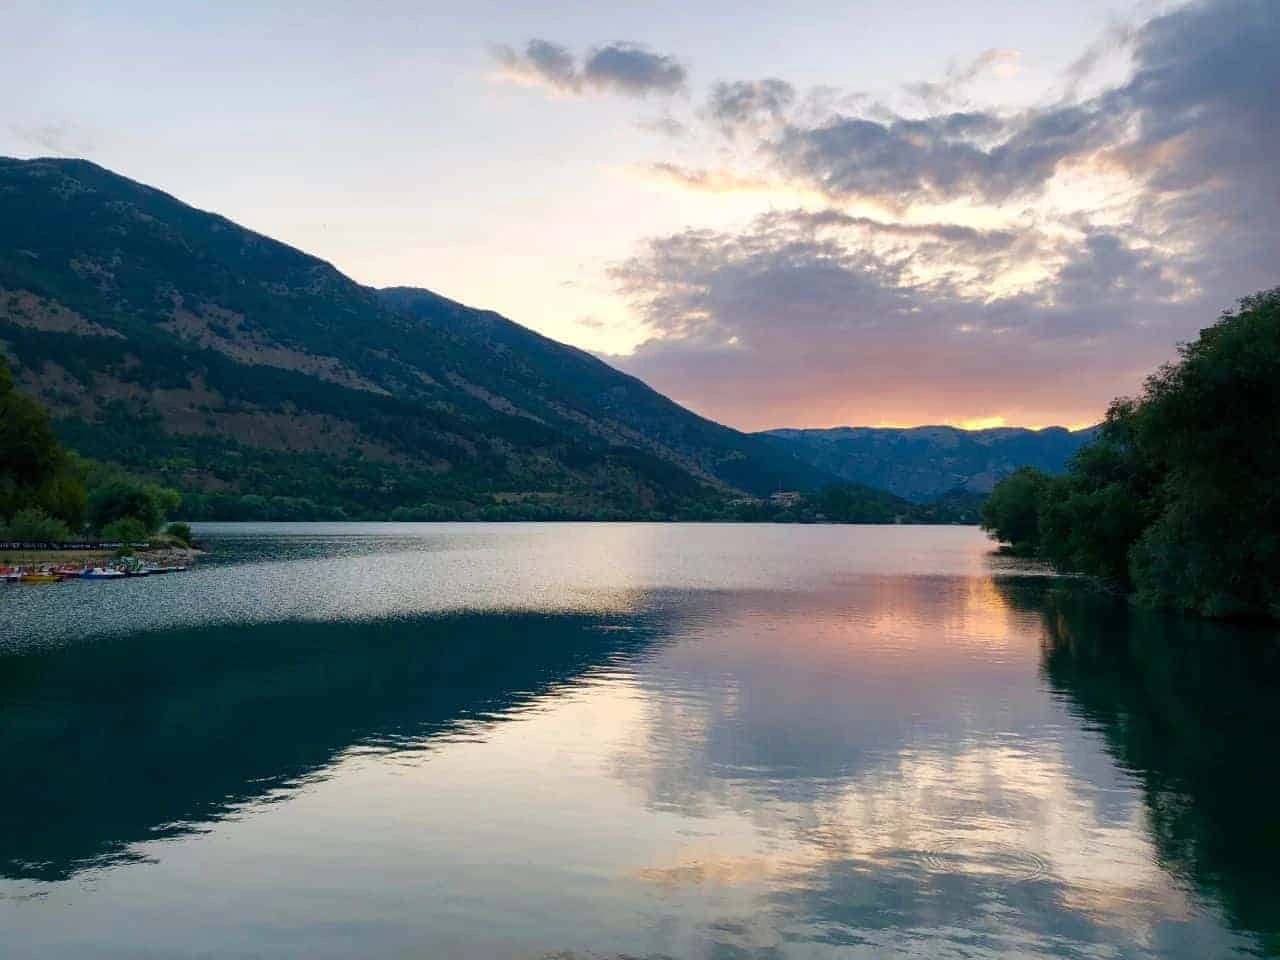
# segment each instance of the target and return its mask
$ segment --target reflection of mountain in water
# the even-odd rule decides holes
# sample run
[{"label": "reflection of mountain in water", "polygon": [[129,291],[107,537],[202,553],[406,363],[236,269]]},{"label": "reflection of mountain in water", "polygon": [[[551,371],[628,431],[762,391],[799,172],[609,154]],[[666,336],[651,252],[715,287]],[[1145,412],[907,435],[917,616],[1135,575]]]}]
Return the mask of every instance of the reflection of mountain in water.
[{"label": "reflection of mountain in water", "polygon": [[628,618],[625,630],[599,616],[522,614],[453,616],[355,623],[286,623],[137,634],[93,644],[37,650],[0,657],[0,748],[7,786],[0,795],[0,876],[61,880],[86,867],[125,858],[130,843],[198,828],[236,806],[313,776],[351,745],[389,750],[422,749],[430,738],[475,723],[497,722],[555,688],[612,659],[636,653],[661,632],[653,617]]},{"label": "reflection of mountain in water", "polygon": [[1142,781],[1153,836],[1164,865],[1222,903],[1232,924],[1260,935],[1266,955],[1280,955],[1280,774],[1275,763],[1275,739],[1280,730],[1280,646],[1273,637],[1222,625],[1161,617],[1078,591],[1049,593],[1030,585],[1006,587],[1011,603],[1042,608],[1046,631],[1042,670],[1055,690],[1067,696],[1083,718],[1101,731],[1112,754]]}]

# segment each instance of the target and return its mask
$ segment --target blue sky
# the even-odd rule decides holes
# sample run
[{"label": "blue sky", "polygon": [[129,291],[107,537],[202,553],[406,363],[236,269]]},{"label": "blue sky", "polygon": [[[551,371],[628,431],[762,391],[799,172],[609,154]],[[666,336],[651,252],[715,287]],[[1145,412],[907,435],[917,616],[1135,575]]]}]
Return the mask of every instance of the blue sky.
[{"label": "blue sky", "polygon": [[422,285],[603,354],[699,411],[741,427],[854,423],[1087,423],[1235,298],[1276,282],[1276,177],[1250,158],[1276,145],[1277,5],[1266,0],[1165,3],[890,2],[791,4],[668,3],[616,6],[586,3],[59,4],[0,1],[0,81],[13,95],[0,104],[0,154],[83,156],[328,259],[362,283]]}]

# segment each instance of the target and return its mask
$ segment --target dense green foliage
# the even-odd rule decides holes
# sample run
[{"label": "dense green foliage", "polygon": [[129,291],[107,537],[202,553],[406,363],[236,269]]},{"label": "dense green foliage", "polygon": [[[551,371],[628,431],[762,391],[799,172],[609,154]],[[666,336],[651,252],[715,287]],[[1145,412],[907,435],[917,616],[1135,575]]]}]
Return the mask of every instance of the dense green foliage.
[{"label": "dense green foliage", "polygon": [[142,534],[127,539],[139,539],[158,530],[168,514],[176,510],[181,501],[175,491],[123,476],[116,476],[92,490],[88,497],[87,514],[90,527],[103,533],[109,539],[126,539],[106,532],[115,525],[129,520],[135,525],[129,530],[140,529]]},{"label": "dense green foliage", "polygon": [[999,539],[1030,549],[1065,569],[1097,576],[1131,590],[1145,602],[1212,617],[1280,617],[1280,448],[1274,441],[1280,434],[1280,289],[1249,297],[1181,349],[1181,361],[1165,366],[1149,378],[1139,399],[1116,401],[1095,441],[1077,454],[1065,476],[1052,478],[1030,472],[1017,473],[996,486],[984,512],[984,526]]},{"label": "dense green foliage", "polygon": [[0,356],[0,538],[19,541],[63,541],[87,526],[90,531],[110,539],[123,539],[107,531],[114,524],[129,520],[128,532],[140,534],[128,538],[138,540],[157,530],[167,515],[176,510],[181,500],[177,492],[130,476],[119,469],[88,461],[66,451],[57,438],[47,413],[37,401],[16,391],[7,362]]},{"label": "dense green foliage", "polygon": [[1008,545],[1012,552],[1024,554],[1034,553],[1039,549],[1041,503],[1044,491],[1051,479],[1050,475],[1033,467],[1023,467],[1002,480],[994,489],[983,505],[981,515],[981,526]]},{"label": "dense green foliage", "polygon": [[193,533],[190,525],[184,522],[170,522],[165,528],[165,534],[182,544],[188,546],[193,545],[194,541]]},{"label": "dense green foliage", "polygon": [[151,532],[147,528],[144,522],[132,516],[123,516],[103,525],[99,531],[102,538],[109,541],[120,541],[126,544],[135,544],[147,540]]},{"label": "dense green foliage", "polygon": [[[16,514],[23,513],[22,527],[30,527],[35,514],[50,518],[66,527],[78,527],[82,519],[85,502],[85,491],[81,477],[56,437],[47,413],[36,401],[16,391],[8,364],[0,356],[0,524],[8,519],[11,537]],[[50,536],[31,539],[55,539]]]},{"label": "dense green foliage", "polygon": [[63,520],[48,515],[40,507],[29,507],[18,510],[6,523],[0,523],[0,539],[10,541],[39,542],[60,542],[68,539],[72,532]]}]

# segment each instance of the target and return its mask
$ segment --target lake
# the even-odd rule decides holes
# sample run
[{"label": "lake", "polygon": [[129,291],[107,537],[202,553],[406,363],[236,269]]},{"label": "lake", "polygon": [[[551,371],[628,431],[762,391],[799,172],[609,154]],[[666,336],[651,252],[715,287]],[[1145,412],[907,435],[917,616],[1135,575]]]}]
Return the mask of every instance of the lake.
[{"label": "lake", "polygon": [[1280,957],[1280,649],[1262,633],[1147,614],[1031,565],[998,557],[976,528],[654,524],[206,524],[196,529],[213,552],[194,572],[162,578],[0,588],[0,932],[4,957],[617,958]]}]

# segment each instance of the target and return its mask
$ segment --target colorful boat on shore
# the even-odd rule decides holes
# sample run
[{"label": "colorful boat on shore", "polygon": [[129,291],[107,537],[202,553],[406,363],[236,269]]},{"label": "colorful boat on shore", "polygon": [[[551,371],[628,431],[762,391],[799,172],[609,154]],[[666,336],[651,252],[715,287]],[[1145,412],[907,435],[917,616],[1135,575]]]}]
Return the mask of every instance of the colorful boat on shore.
[{"label": "colorful boat on shore", "polygon": [[64,580],[98,580],[119,579],[185,572],[190,567],[179,564],[154,564],[144,563],[132,558],[127,558],[107,564],[97,566],[64,564],[55,566],[43,565],[35,567],[7,566],[0,565],[0,582],[36,584],[60,582]]},{"label": "colorful boat on shore", "polygon": [[81,579],[98,580],[125,578],[126,574],[122,571],[108,567],[94,567],[86,569],[79,575]]},{"label": "colorful boat on shore", "polygon": [[61,582],[64,578],[58,574],[47,570],[34,570],[21,573],[20,578],[20,582],[26,584],[33,584],[54,583]]}]

